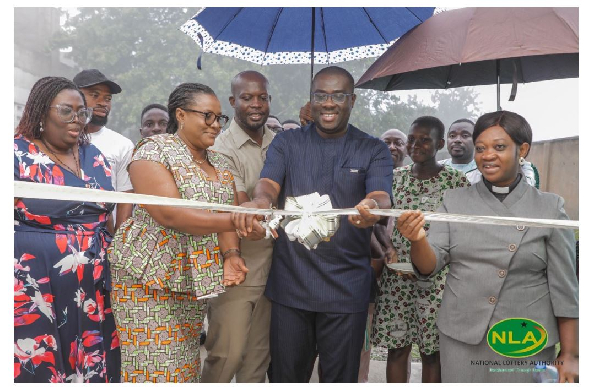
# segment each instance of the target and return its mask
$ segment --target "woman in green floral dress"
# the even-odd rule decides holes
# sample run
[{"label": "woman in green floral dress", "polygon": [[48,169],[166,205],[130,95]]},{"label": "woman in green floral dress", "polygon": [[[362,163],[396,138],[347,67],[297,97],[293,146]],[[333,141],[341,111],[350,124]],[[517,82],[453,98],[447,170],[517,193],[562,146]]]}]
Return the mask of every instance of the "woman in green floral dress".
[{"label": "woman in green floral dress", "polygon": [[[143,205],[136,208],[132,217],[125,221],[116,232],[109,254],[113,286],[112,296],[114,312],[121,345],[122,364],[121,371],[122,382],[200,382],[200,335],[205,313],[205,296],[224,292],[224,286],[238,284],[244,280],[247,269],[240,255],[239,242],[230,214],[154,205]],[[146,138],[139,142],[134,150],[129,168],[132,184],[137,193],[223,204],[237,204],[233,177],[223,156],[209,149],[228,117],[221,114],[221,106],[213,91],[206,86],[194,83],[185,83],[178,86],[169,97],[169,121],[167,133]]]},{"label": "woman in green floral dress", "polygon": [[[437,311],[440,307],[447,269],[441,272],[432,281],[417,281],[413,275],[397,271],[385,266],[381,279],[380,294],[376,301],[373,334],[373,346],[388,347],[388,356],[386,374],[387,382],[408,382],[411,348],[413,343],[418,345],[423,363],[422,374],[422,382],[440,382],[439,339],[436,324]],[[468,182],[463,173],[450,167],[439,164],[435,159],[438,150],[444,147],[444,124],[435,117],[423,116],[413,122],[408,134],[407,153],[414,160],[412,164],[395,169],[393,179],[394,209],[419,209],[423,211],[435,211],[442,201],[444,190],[467,186]],[[393,228],[392,240],[397,256],[391,260],[409,264],[410,242]]]}]

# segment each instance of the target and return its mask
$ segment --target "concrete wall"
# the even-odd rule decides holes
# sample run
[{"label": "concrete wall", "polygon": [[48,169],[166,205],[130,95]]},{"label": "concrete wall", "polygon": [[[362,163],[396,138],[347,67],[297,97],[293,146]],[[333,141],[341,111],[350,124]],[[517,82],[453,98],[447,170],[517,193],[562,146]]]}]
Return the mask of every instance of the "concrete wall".
[{"label": "concrete wall", "polygon": [[575,220],[579,220],[579,136],[574,137],[535,142],[532,145],[531,150],[527,158],[531,162],[537,167],[540,177],[540,190],[555,193],[561,196],[565,199],[565,209],[570,218]]}]

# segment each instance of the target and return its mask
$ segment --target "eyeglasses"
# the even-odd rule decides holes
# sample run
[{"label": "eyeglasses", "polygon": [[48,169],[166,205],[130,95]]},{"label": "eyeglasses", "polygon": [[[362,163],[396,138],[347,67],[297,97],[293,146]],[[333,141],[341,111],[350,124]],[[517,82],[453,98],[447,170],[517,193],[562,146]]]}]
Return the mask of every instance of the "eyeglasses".
[{"label": "eyeglasses", "polygon": [[313,101],[318,104],[321,104],[326,102],[329,97],[331,97],[332,101],[337,104],[339,105],[343,104],[346,100],[348,96],[351,96],[355,94],[349,93],[332,93],[334,94],[321,93],[315,92],[317,93],[312,93]]},{"label": "eyeglasses", "polygon": [[205,119],[205,123],[208,125],[212,125],[217,119],[219,126],[223,126],[229,121],[229,117],[226,115],[216,115],[215,113],[211,112],[204,112],[192,109],[188,109],[182,108],[182,110],[190,112],[198,113],[204,115]]},{"label": "eyeglasses", "polygon": [[54,106],[50,106],[50,108],[56,108],[58,117],[65,123],[70,123],[74,121],[76,116],[78,118],[78,122],[84,125],[90,122],[93,114],[93,108],[83,108],[75,112],[71,106],[63,105],[56,105]]}]

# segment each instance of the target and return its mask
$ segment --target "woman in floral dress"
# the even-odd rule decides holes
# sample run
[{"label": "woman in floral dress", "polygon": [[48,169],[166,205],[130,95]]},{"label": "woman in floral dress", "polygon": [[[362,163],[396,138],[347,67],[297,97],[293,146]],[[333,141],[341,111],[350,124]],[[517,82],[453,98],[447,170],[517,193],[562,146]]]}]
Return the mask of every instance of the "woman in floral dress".
[{"label": "woman in floral dress", "polygon": [[[440,305],[447,270],[439,273],[432,281],[417,281],[413,275],[398,272],[386,266],[382,274],[380,294],[376,301],[373,335],[373,346],[388,347],[388,356],[386,374],[388,382],[408,382],[411,348],[413,343],[418,345],[423,363],[422,382],[440,382],[439,339],[436,324],[437,311]],[[444,125],[440,120],[434,117],[423,116],[412,122],[407,141],[407,151],[414,163],[394,170],[393,180],[394,208],[401,209],[419,209],[425,211],[434,211],[441,204],[444,190],[467,186],[468,182],[464,174],[450,167],[439,164],[435,159],[438,150],[444,148]],[[404,263],[409,263],[410,242],[393,229],[392,241],[398,257],[392,260]]]},{"label": "woman in floral dress", "polygon": [[[239,242],[230,214],[152,205],[144,205],[136,208],[132,217],[125,221],[117,231],[109,255],[112,269],[114,310],[121,342],[123,382],[200,382],[200,335],[205,314],[205,296],[214,295],[224,291],[224,286],[239,284],[244,280],[247,269],[240,255]],[[211,146],[228,118],[221,114],[221,105],[211,88],[197,83],[183,83],[171,93],[168,104],[169,118],[167,133],[146,138],[140,141],[135,148],[129,168],[134,191],[138,193],[224,204],[237,204],[233,177],[223,156],[206,148]]]},{"label": "woman in floral dress", "polygon": [[[107,218],[114,205],[101,203],[14,198],[14,382],[119,382],[120,350],[109,298],[110,285],[108,263],[105,253],[110,240],[105,228]],[[47,77],[41,79],[33,86],[14,138],[14,181],[39,183],[41,191],[44,184],[50,184],[112,191],[110,165],[97,148],[89,144],[83,131],[84,126],[91,116],[91,109],[86,108],[83,96],[74,83],[64,78]]]}]

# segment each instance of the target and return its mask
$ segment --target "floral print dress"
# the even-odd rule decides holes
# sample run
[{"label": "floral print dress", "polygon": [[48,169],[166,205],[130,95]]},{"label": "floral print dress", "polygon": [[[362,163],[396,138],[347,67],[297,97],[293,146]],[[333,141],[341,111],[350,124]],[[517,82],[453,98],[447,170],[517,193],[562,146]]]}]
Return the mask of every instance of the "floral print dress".
[{"label": "floral print dress", "polygon": [[[223,265],[216,233],[205,235],[190,235],[166,228],[157,223],[143,206],[136,207],[132,217],[125,221],[115,233],[115,239],[109,251],[113,282],[113,302],[122,351],[122,382],[201,382],[200,338],[207,302],[197,298],[222,292]],[[209,149],[207,157],[217,174],[217,180],[210,180],[204,171],[194,162],[188,148],[176,134],[161,134],[141,140],[134,149],[132,161],[143,160],[159,163],[171,173],[181,195],[185,199],[224,204],[234,204],[233,176],[223,155]]]},{"label": "floral print dress", "polygon": [[[391,349],[402,348],[414,343],[418,345],[422,354],[429,355],[439,351],[439,337],[436,324],[437,312],[440,306],[448,267],[439,272],[433,279],[426,281],[417,281],[405,280],[394,271],[385,266],[381,278],[380,294],[376,300],[372,341],[374,346],[382,346]],[[427,211],[434,211],[442,204],[444,190],[470,185],[463,173],[447,165],[435,176],[426,180],[419,180],[411,174],[413,164],[394,169],[392,190],[394,197],[394,208]],[[410,262],[410,241],[402,236],[395,227],[392,234],[392,242],[397,252],[399,262]],[[429,223],[425,223],[425,230],[429,230]]]},{"label": "floral print dress", "polygon": [[[14,382],[119,382],[120,355],[118,339],[109,296],[110,284],[108,262],[105,253],[111,238],[104,228],[113,204],[78,201],[66,201],[31,199],[18,199],[14,211]],[[38,182],[42,191],[45,183],[112,191],[110,164],[94,145],[79,146],[81,179],[55,163],[32,142],[19,135],[14,138],[14,181]]]}]

